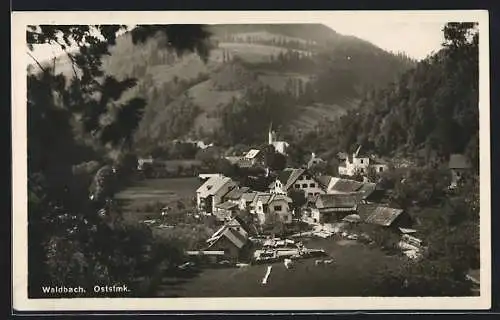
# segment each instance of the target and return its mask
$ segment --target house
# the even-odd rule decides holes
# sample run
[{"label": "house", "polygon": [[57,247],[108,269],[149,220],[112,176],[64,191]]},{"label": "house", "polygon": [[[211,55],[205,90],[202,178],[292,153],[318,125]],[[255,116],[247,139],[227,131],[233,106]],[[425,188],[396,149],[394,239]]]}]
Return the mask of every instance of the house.
[{"label": "house", "polygon": [[254,165],[263,163],[264,159],[264,153],[257,149],[251,149],[245,154],[243,158],[238,161],[237,163],[240,167],[242,165],[249,164]]},{"label": "house", "polygon": [[216,204],[217,205],[224,201],[222,201],[222,197],[227,193],[238,185],[231,179],[227,177],[221,176],[212,176],[196,190],[197,204],[197,208],[200,212],[204,212],[210,214],[214,213]]},{"label": "house", "polygon": [[361,153],[361,146],[359,146],[356,151],[352,156],[348,155],[345,158],[344,162],[339,165],[339,175],[344,176],[353,176],[357,174],[368,174],[371,169],[376,173],[380,173],[386,171],[388,168],[388,163],[381,159],[379,159],[374,156],[369,156],[365,154]]},{"label": "house", "polygon": [[379,187],[379,185],[375,183],[367,182],[368,183],[363,183],[363,185],[356,191],[360,196],[360,200],[365,203],[367,203],[380,202],[383,198],[385,194],[385,190]]},{"label": "house", "polygon": [[336,179],[335,182],[330,185],[328,190],[327,191],[328,194],[338,194],[353,193],[357,192],[363,187],[364,183],[362,182],[357,181],[348,179]]},{"label": "house", "polygon": [[286,155],[287,149],[289,147],[289,143],[285,141],[281,141],[277,140],[277,136],[275,131],[272,130],[272,123],[271,123],[269,128],[268,135],[268,145],[272,145],[274,148],[276,152]]},{"label": "house", "polygon": [[277,214],[283,223],[287,224],[292,222],[292,214],[290,208],[292,201],[288,196],[280,194],[262,193],[258,193],[255,198],[252,204],[252,213],[255,214],[258,220],[261,225],[265,224],[269,220],[270,215]]},{"label": "house", "polygon": [[240,200],[243,194],[251,191],[250,188],[246,187],[236,187],[232,189],[229,192],[223,196],[223,200],[226,201],[238,204],[239,206]]},{"label": "house", "polygon": [[376,206],[372,211],[366,218],[365,221],[366,223],[376,225],[393,229],[399,233],[399,228],[406,228],[410,227],[412,223],[411,218],[403,209],[392,208],[383,206]]},{"label": "house", "polygon": [[243,221],[243,219],[238,216],[236,216],[226,223],[226,226],[241,233],[243,236],[248,237],[256,234],[256,232],[255,228],[249,225]]},{"label": "house", "polygon": [[317,195],[324,194],[325,192],[320,182],[310,173],[305,169],[287,168],[281,172],[280,172],[270,190],[271,193],[280,194],[286,194],[293,189],[303,190],[306,197],[312,198]]},{"label": "house", "polygon": [[319,175],[315,177],[317,178],[316,179],[319,183],[322,189],[327,193],[339,178],[330,176],[331,175]]},{"label": "house", "polygon": [[207,241],[207,250],[216,251],[223,251],[226,258],[231,261],[236,262],[245,246],[248,244],[248,235],[247,231],[240,226],[228,224],[225,224],[214,233]]},{"label": "house", "polygon": [[471,167],[469,160],[463,155],[461,154],[452,154],[451,156],[450,154],[449,164],[449,168],[451,172],[451,181],[450,188],[455,188],[465,172],[467,172]]},{"label": "house", "polygon": [[213,214],[219,222],[220,221],[227,221],[234,217],[237,214],[238,210],[238,204],[231,201],[226,201],[215,205],[215,206]]},{"label": "house", "polygon": [[204,182],[213,177],[223,177],[223,175],[219,173],[206,173],[204,174],[199,174],[198,176],[200,180]]},{"label": "house", "polygon": [[311,157],[307,164],[307,168],[309,169],[317,165],[324,164],[326,164],[326,161],[318,157],[317,157],[315,153],[313,153],[312,152]]},{"label": "house", "polygon": [[240,210],[244,210],[248,209],[251,210],[251,206],[257,194],[258,193],[253,191],[251,192],[246,192],[241,195],[239,203],[239,208]]},{"label": "house", "polygon": [[323,194],[318,196],[310,211],[309,217],[305,217],[312,219],[312,222],[318,223],[337,222],[342,220],[345,216],[356,213],[358,201],[356,195],[352,194]]},{"label": "house", "polygon": [[147,165],[153,165],[154,163],[154,158],[153,160],[152,156],[150,156],[146,158],[139,158],[138,161],[137,169],[139,170],[143,170],[146,164]]}]

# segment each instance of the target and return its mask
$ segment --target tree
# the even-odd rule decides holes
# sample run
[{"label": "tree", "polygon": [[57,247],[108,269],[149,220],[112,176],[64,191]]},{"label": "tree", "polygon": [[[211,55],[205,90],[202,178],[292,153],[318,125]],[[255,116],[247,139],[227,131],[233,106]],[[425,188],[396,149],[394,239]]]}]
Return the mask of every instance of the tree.
[{"label": "tree", "polygon": [[[87,192],[82,192],[84,181],[73,174],[72,167],[87,160],[91,156],[103,163],[108,158],[115,162],[120,151],[129,149],[132,135],[141,117],[145,101],[137,98],[121,99],[122,94],[136,84],[134,79],[118,80],[103,73],[102,58],[110,53],[108,49],[116,42],[116,33],[126,27],[117,25],[75,26],[41,25],[29,27],[27,33],[28,50],[33,50],[34,46],[42,44],[58,45],[65,50],[73,69],[73,76],[67,78],[32,58],[41,72],[28,75],[28,177],[29,181],[28,218],[28,253],[29,297],[40,296],[42,284],[49,283],[73,286],[91,283],[111,283],[128,279],[133,283],[135,294],[146,293],[151,287],[143,288],[133,280],[148,275],[158,264],[158,246],[148,229],[123,223],[120,210],[112,200],[95,202],[89,201]],[[134,42],[142,42],[157,33],[161,33],[170,39],[165,48],[180,51],[196,51],[203,55],[207,53],[203,44],[204,32],[202,26],[184,25],[170,26],[139,26],[131,30]],[[96,176],[96,189],[103,187]],[[179,256],[171,256],[171,262],[179,261]],[[76,50],[68,50],[72,45],[76,45]],[[112,197],[112,189],[105,198]]]},{"label": "tree", "polygon": [[304,190],[298,189],[293,189],[289,191],[289,196],[292,200],[292,209],[295,215],[295,218],[300,218],[300,216],[301,208],[305,205],[307,201]]}]

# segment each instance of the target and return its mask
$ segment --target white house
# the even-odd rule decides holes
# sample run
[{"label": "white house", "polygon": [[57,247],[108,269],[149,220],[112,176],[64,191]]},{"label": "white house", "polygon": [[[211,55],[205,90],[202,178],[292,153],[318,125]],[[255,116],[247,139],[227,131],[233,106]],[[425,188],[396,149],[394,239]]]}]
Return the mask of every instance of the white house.
[{"label": "white house", "polygon": [[276,132],[272,130],[272,122],[271,124],[268,133],[268,144],[273,146],[277,153],[278,152],[286,155],[287,148],[289,147],[289,143],[285,141],[281,141],[277,140],[277,136]]},{"label": "white house", "polygon": [[360,153],[361,149],[361,146],[359,146],[355,153],[350,156],[345,157],[344,163],[339,164],[339,175],[344,176],[353,176],[357,174],[368,174],[370,169],[374,171],[374,172],[379,173],[386,171],[389,168],[386,162],[376,158],[372,156],[365,155]]},{"label": "white house", "polygon": [[196,190],[197,200],[197,208],[199,211],[211,214],[215,212],[215,207],[222,202],[224,195],[237,186],[237,184],[230,178],[222,176],[212,176]]},{"label": "white house", "polygon": [[261,225],[266,223],[272,214],[277,214],[283,223],[287,224],[292,222],[292,214],[290,208],[292,201],[289,197],[280,194],[258,193],[254,199],[252,206],[251,212],[256,215],[258,220]]},{"label": "white house", "polygon": [[306,197],[312,197],[316,196],[320,194],[325,194],[325,191],[320,181],[311,174],[305,169],[286,168],[286,169],[282,171],[274,182],[270,186],[270,193],[277,194],[288,194],[292,189],[303,190]]}]

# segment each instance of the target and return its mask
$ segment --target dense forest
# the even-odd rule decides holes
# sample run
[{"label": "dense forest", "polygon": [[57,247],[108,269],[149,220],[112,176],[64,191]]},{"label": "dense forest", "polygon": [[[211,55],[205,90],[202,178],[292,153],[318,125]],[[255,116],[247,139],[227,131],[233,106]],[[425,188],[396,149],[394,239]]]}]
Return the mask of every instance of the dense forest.
[{"label": "dense forest", "polygon": [[339,151],[348,151],[361,143],[366,150],[385,155],[405,154],[414,156],[418,155],[428,160],[444,160],[452,153],[466,153],[477,168],[478,160],[479,117],[478,98],[478,34],[473,32],[472,26],[450,24],[444,29],[445,39],[442,50],[418,63],[416,67],[403,74],[400,78],[381,90],[370,90],[362,100],[358,109],[351,111],[336,121],[324,124],[318,131],[311,134],[301,144],[306,145],[318,145],[319,149],[325,151],[333,147]]}]

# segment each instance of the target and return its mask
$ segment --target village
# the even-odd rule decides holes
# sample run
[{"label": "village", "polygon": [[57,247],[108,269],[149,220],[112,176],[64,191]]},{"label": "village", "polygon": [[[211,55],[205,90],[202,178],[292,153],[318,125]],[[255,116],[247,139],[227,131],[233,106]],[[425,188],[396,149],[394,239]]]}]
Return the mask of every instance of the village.
[{"label": "village", "polygon": [[[198,174],[199,186],[196,190],[193,212],[186,213],[197,219],[211,217],[218,229],[200,246],[186,252],[188,260],[178,267],[181,271],[215,266],[230,267],[244,267],[256,264],[268,264],[267,270],[262,276],[263,286],[268,281],[273,265],[281,262],[288,270],[304,259],[312,259],[315,265],[335,265],[338,257],[322,247],[321,243],[339,243],[345,245],[356,243],[370,247],[379,246],[391,255],[401,255],[409,261],[419,261],[428,246],[419,236],[419,231],[411,217],[403,208],[391,206],[387,196],[391,191],[381,185],[377,179],[380,175],[394,168],[394,163],[363,152],[362,146],[358,146],[353,154],[340,153],[337,176],[320,173],[313,168],[325,161],[312,153],[309,160],[301,167],[295,168],[287,167],[276,172],[267,167],[264,150],[251,149],[238,156],[224,156],[231,164],[245,170],[260,169],[247,171],[249,176],[244,177],[247,182],[249,178],[265,181],[265,186],[253,187],[247,183],[243,185],[242,180],[216,172]],[[450,159],[449,167],[452,182],[448,189],[456,188],[461,174],[470,167],[463,155],[453,155]],[[287,157],[287,141],[277,141],[275,132],[270,128],[267,143],[277,153]],[[175,227],[161,223],[173,209],[165,206],[156,218],[143,221],[155,228]],[[153,159],[139,159],[139,170],[144,169],[146,163],[153,163]],[[309,239],[320,239],[328,242],[314,242]]]}]

